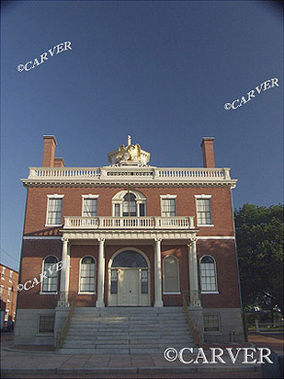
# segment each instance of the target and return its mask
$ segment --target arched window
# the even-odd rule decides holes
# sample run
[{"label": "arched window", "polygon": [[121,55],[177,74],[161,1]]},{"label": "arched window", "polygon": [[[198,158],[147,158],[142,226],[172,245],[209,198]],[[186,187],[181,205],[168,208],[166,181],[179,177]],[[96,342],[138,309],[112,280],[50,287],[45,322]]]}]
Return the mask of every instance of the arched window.
[{"label": "arched window", "polygon": [[88,257],[84,257],[81,261],[80,270],[80,288],[79,292],[83,292],[94,293],[95,291],[95,259],[90,256],[86,256]]},{"label": "arched window", "polygon": [[163,259],[164,272],[164,290],[163,288],[164,293],[175,293],[180,292],[179,283],[179,264],[177,258],[173,256],[168,256]]},{"label": "arched window", "polygon": [[54,256],[49,256],[44,259],[42,278],[42,292],[49,293],[56,293],[58,289],[58,274],[57,267],[58,259]]},{"label": "arched window", "polygon": [[215,260],[210,256],[205,256],[201,258],[200,265],[200,273],[201,291],[204,292],[216,292],[217,290],[217,286],[216,269]]},{"label": "arched window", "polygon": [[137,252],[133,251],[124,251],[115,256],[112,263],[112,267],[117,268],[115,267],[127,268],[125,267],[132,268],[137,267],[135,268],[144,267],[148,267],[147,261],[146,260],[142,255]]},{"label": "arched window", "polygon": [[116,194],[113,198],[113,217],[142,217],[146,216],[146,199],[140,192],[136,191],[128,191],[124,190]]}]

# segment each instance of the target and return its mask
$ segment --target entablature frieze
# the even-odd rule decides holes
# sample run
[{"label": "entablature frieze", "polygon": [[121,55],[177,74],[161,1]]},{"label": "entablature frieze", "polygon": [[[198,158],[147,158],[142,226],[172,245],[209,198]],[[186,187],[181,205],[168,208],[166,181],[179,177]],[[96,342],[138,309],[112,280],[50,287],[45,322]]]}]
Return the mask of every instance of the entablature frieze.
[{"label": "entablature frieze", "polygon": [[157,232],[149,231],[90,231],[69,231],[61,230],[63,237],[69,240],[98,240],[102,239],[109,240],[147,240],[154,240],[158,239],[165,240],[189,240],[196,237],[198,230],[184,231],[161,231]]}]

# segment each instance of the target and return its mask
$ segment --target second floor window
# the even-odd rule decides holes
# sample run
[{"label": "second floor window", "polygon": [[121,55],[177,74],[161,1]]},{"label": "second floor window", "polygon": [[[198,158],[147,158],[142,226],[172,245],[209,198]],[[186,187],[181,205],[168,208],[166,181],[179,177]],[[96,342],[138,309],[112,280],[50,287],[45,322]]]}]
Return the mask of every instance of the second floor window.
[{"label": "second floor window", "polygon": [[97,215],[97,199],[95,198],[83,198],[82,216],[85,217],[96,217]]},{"label": "second floor window", "polygon": [[211,199],[209,198],[198,198],[196,199],[197,217],[197,224],[200,225],[210,225],[212,224],[211,209]]},{"label": "second floor window", "polygon": [[61,197],[48,197],[47,214],[47,219],[46,224],[49,225],[61,225],[62,223],[62,203],[63,197],[59,196]]},{"label": "second floor window", "polygon": [[5,280],[5,269],[7,268],[3,267],[2,266],[1,279],[4,280]]},{"label": "second floor window", "polygon": [[161,216],[164,217],[175,217],[176,215],[176,199],[174,198],[161,198]]},{"label": "second floor window", "polygon": [[12,282],[12,278],[13,272],[14,271],[10,270],[10,274],[9,281]]},{"label": "second floor window", "polygon": [[10,300],[11,296],[11,288],[8,288],[7,301],[10,301],[11,299]]},{"label": "second floor window", "polygon": [[113,197],[113,217],[142,217],[146,216],[146,199],[140,192],[136,191],[121,191]]}]

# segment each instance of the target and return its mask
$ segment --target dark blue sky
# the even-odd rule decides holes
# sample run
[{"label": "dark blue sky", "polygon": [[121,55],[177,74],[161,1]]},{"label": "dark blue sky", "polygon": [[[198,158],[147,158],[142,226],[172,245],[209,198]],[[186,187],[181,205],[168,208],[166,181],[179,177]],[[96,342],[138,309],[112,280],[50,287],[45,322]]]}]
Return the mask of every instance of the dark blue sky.
[{"label": "dark blue sky", "polygon": [[[151,153],[151,165],[168,167],[202,167],[200,143],[203,136],[215,136],[216,167],[232,167],[232,177],[239,179],[238,187],[234,190],[234,205],[239,208],[245,202],[268,206],[282,202],[283,66],[282,56],[283,48],[281,11],[267,2],[232,1],[164,1],[109,1],[105,2],[89,1],[14,1],[2,5],[2,135],[2,236],[1,261],[17,269],[20,253],[26,191],[19,180],[28,176],[28,166],[41,166],[43,134],[55,134],[58,142],[56,155],[64,157],[67,166],[98,166],[107,164],[107,153],[126,141],[127,134],[131,134],[134,141]],[[264,81],[275,77],[279,78],[279,86],[265,91],[237,110],[224,111],[224,104],[240,97]],[[21,63],[25,64],[62,41],[72,41],[72,50],[57,55],[29,72],[18,72],[16,68]]]}]

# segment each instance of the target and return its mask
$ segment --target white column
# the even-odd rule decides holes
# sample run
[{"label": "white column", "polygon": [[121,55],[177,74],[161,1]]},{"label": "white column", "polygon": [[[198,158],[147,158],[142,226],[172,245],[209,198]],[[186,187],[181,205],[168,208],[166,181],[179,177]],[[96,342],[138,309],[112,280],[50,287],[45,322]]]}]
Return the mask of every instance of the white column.
[{"label": "white column", "polygon": [[196,238],[192,238],[189,243],[188,245],[189,251],[189,279],[190,289],[189,287],[190,293],[190,306],[193,307],[200,307],[201,305],[199,294],[198,273],[197,255],[196,244],[197,239]]},{"label": "white column", "polygon": [[60,272],[60,296],[59,301],[61,306],[67,306],[68,304],[69,281],[70,265],[70,252],[69,243],[68,239],[64,238],[62,238],[63,243],[62,252],[62,268]]},{"label": "white column", "polygon": [[154,261],[155,281],[155,301],[154,306],[157,307],[161,307],[163,306],[162,295],[162,283],[161,262],[161,239],[157,238],[155,240],[155,254]]},{"label": "white column", "polygon": [[97,297],[96,306],[99,307],[103,307],[105,306],[104,301],[104,292],[105,272],[105,263],[104,244],[105,240],[106,239],[103,238],[99,239],[99,248],[98,269],[98,278],[97,293]]}]

